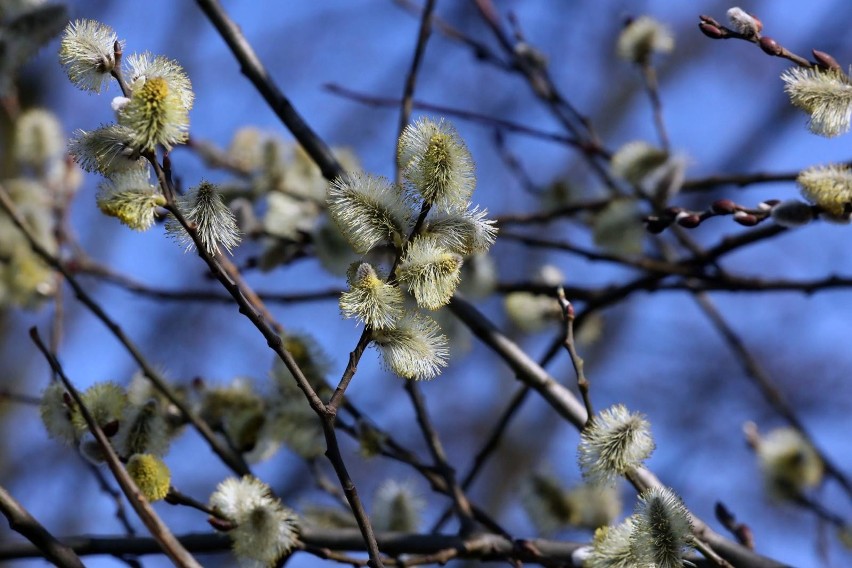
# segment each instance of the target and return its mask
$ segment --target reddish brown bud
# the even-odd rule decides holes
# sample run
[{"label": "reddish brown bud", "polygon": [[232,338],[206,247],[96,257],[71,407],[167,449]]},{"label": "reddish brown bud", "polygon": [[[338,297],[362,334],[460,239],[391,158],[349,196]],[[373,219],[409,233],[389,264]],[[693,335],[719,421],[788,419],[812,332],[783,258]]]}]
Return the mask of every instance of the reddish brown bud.
[{"label": "reddish brown bud", "polygon": [[118,420],[114,420],[107,423],[101,427],[101,429],[106,437],[110,438],[116,435],[118,431],[120,425]]},{"label": "reddish brown bud", "polygon": [[766,53],[773,56],[780,56],[783,52],[783,47],[770,37],[765,36],[760,38],[759,43],[762,50]]},{"label": "reddish brown bud", "polygon": [[210,516],[207,520],[211,527],[216,530],[220,532],[226,532],[234,529],[234,525],[231,521],[223,519],[216,517]]},{"label": "reddish brown bud", "polygon": [[701,223],[701,219],[699,215],[693,214],[683,214],[677,218],[677,222],[681,227],[688,228],[693,228],[698,227]]},{"label": "reddish brown bud", "polygon": [[663,232],[673,222],[674,218],[651,216],[644,219],[647,232],[654,234],[658,234]]},{"label": "reddish brown bud", "polygon": [[741,225],[750,227],[751,226],[755,226],[760,220],[754,215],[746,213],[742,211],[738,211],[734,216],[734,221]]},{"label": "reddish brown bud", "polygon": [[755,15],[750,13],[749,14],[754,21],[756,29],[756,31],[758,34],[762,31],[763,27],[762,21]]},{"label": "reddish brown bud", "polygon": [[720,39],[726,36],[725,35],[720,28],[708,23],[701,22],[699,24],[699,28],[704,35],[712,39]]},{"label": "reddish brown bud", "polygon": [[713,202],[710,209],[715,214],[719,215],[732,214],[737,210],[737,206],[732,200],[728,199],[720,199],[714,202]]},{"label": "reddish brown bud", "polygon": [[814,49],[813,48],[812,53],[818,65],[822,68],[830,70],[841,70],[841,66],[832,56],[827,53]]},{"label": "reddish brown bud", "polygon": [[709,24],[715,27],[720,28],[721,28],[721,24],[713,18],[711,16],[705,15],[700,15],[699,18],[700,22],[703,23]]}]

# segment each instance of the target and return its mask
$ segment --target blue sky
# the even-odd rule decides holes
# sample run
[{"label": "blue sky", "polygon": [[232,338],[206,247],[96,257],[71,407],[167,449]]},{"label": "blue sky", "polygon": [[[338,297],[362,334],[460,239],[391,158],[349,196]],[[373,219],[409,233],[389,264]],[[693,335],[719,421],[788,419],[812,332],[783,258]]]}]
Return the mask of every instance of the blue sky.
[{"label": "blue sky", "polygon": [[[516,0],[496,4],[515,13],[526,37],[548,57],[550,71],[565,96],[594,122],[609,149],[635,139],[656,141],[649,106],[637,71],[615,57],[613,44],[625,15],[649,14],[670,26],[676,37],[675,53],[658,61],[664,114],[675,151],[689,157],[688,178],[718,173],[797,170],[815,164],[849,160],[849,138],[822,139],[807,132],[805,116],[787,105],[779,75],[789,65],[744,42],[707,40],[697,31],[697,15],[705,12],[723,21],[727,4],[716,2]],[[711,520],[714,503],[721,500],[753,529],[759,551],[799,567],[822,566],[817,545],[821,528],[812,515],[768,502],[740,428],[749,419],[768,429],[783,423],[762,400],[689,296],[681,292],[641,293],[604,313],[606,336],[585,355],[597,408],[621,401],[650,417],[658,447],[649,464],[704,520]],[[382,97],[399,97],[419,22],[390,1],[329,0],[322,2],[225,2],[279,85],[303,116],[330,145],[352,147],[366,171],[392,176],[398,109],[366,107],[328,92],[329,82]],[[714,293],[716,305],[796,408],[825,451],[848,472],[852,469],[847,433],[852,355],[846,345],[852,326],[848,291],[836,290],[809,296],[793,293]],[[99,19],[115,28],[130,50],[171,56],[185,66],[196,92],[191,135],[226,147],[236,129],[251,124],[289,140],[289,135],[247,81],[219,37],[194,3],[74,1],[71,16]],[[266,378],[273,357],[256,331],[230,306],[155,302],[88,280],[98,300],[173,378],[199,377],[223,383],[236,376]],[[31,408],[16,408],[4,417],[2,482],[56,533],[118,533],[111,501],[100,493],[78,458],[46,439]],[[500,117],[551,132],[560,128],[519,78],[477,62],[465,48],[437,34],[428,46],[417,88],[417,99]],[[72,213],[72,224],[90,254],[143,282],[169,288],[208,286],[200,262],[155,230],[139,235],[100,215],[94,206],[97,178],[87,175]],[[465,465],[514,386],[511,374],[475,342],[469,352],[455,354],[448,373],[423,388],[441,431],[451,438],[449,453]],[[736,274],[801,278],[850,273],[849,227],[818,223],[726,258],[723,266]],[[852,56],[846,33],[852,20],[852,6],[839,1],[803,3],[784,0],[741,4],[762,18],[765,32],[804,56],[814,47],[831,53],[844,65]],[[68,327],[61,355],[68,372],[82,387],[99,380],[126,381],[136,368],[105,329],[69,299]],[[570,484],[579,479],[575,460],[576,432],[552,419],[541,400],[526,405],[510,435],[510,448],[531,447],[517,467],[554,471]],[[479,125],[455,121],[477,163],[478,188],[473,199],[496,215],[536,210],[538,201],[523,190],[495,151],[492,131]],[[55,61],[55,42],[34,63],[44,90],[44,104],[57,111],[67,132],[111,121],[110,100],[117,90],[96,97],[74,90]],[[381,370],[372,351],[365,356],[350,395],[362,407],[375,409],[375,420],[416,446],[420,443],[398,379]],[[624,280],[625,271],[564,255],[497,244],[495,256],[502,282],[520,282],[544,262],[558,265],[572,286]],[[565,177],[591,196],[599,190],[571,148],[512,134],[505,141],[537,186]],[[339,374],[360,330],[339,319],[336,302],[273,307],[276,315],[288,328],[313,333],[333,357],[331,378]],[[2,358],[24,392],[38,393],[48,372],[21,330],[50,321],[49,311],[9,315]],[[227,473],[193,435],[186,435],[168,458],[177,485],[203,500]],[[249,276],[255,288],[278,292],[316,290],[342,284],[307,260],[284,270]],[[519,536],[531,534],[531,525],[501,483],[501,466],[495,465],[472,495],[498,509],[500,519]],[[700,209],[721,196],[753,206],[764,199],[797,197],[795,185],[780,183],[675,198],[675,202]],[[438,13],[473,37],[497,45],[467,3],[438,1]],[[280,487],[308,474],[304,466],[285,452],[256,468],[258,475]],[[184,149],[173,152],[175,171],[186,186],[225,179]],[[357,481],[367,497],[384,476],[412,477],[396,464],[359,464]],[[206,530],[203,515],[161,505],[157,508],[177,532]],[[692,234],[703,245],[744,230],[725,218],[712,219]],[[587,232],[575,223],[541,227],[542,236],[589,245]],[[531,337],[515,336],[534,358],[540,356],[556,329]],[[848,498],[829,485],[821,494],[841,515],[850,515]],[[497,299],[479,304],[500,326],[508,325]],[[563,354],[549,370],[570,384],[574,377]],[[851,557],[830,543],[832,565],[843,566]],[[90,559],[90,566],[123,566],[113,559]],[[317,565],[309,555],[299,555],[290,565]],[[250,244],[237,252],[238,261],[254,254]],[[306,478],[306,501],[319,498]],[[167,561],[151,557],[144,566],[165,566]],[[490,495],[483,487],[503,488],[505,496]],[[634,495],[625,489],[629,511]]]}]

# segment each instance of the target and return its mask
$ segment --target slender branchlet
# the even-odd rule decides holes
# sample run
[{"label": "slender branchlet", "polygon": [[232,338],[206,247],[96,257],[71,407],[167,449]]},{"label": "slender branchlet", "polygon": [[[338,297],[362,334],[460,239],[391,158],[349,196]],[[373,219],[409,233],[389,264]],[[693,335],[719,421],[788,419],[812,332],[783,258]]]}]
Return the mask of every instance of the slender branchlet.
[{"label": "slender branchlet", "polygon": [[641,494],[634,516],[633,529],[630,536],[631,548],[638,566],[654,566],[660,568],[682,568],[684,550],[693,542],[692,527],[688,511],[678,496],[668,487],[654,487]]},{"label": "slender branchlet", "polygon": [[117,124],[105,125],[93,131],[77,130],[68,145],[68,151],[79,166],[88,172],[97,172],[105,176],[109,176],[117,172],[140,167],[141,159],[132,146],[133,133],[128,127]]},{"label": "slender branchlet", "polygon": [[[81,89],[96,92],[101,92],[111,79],[111,74],[116,64],[114,46],[118,37],[112,28],[94,20],[82,19],[69,23],[64,32],[59,51],[60,62],[64,66],[70,80],[74,85]],[[118,43],[123,46],[123,41]]]},{"label": "slender branchlet", "polygon": [[[240,243],[240,238],[234,214],[223,202],[215,186],[208,182],[204,181],[178,200],[178,207],[187,222],[194,226],[205,249],[211,255],[218,254],[223,247],[229,254]],[[167,220],[166,229],[188,251],[193,250],[195,246],[194,242],[180,223],[175,218],[171,217]]]},{"label": "slender branchlet", "polygon": [[151,502],[164,499],[169,492],[170,484],[170,471],[161,458],[150,454],[134,454],[129,459],[126,466],[126,470],[146,499]]},{"label": "slender branchlet", "polygon": [[434,378],[446,364],[448,353],[447,339],[441,332],[437,323],[425,315],[409,313],[396,323],[395,327],[385,330],[373,330],[373,340],[381,354],[387,367],[397,374],[404,378],[421,380]]},{"label": "slender branchlet", "polygon": [[157,208],[166,205],[166,200],[157,187],[150,182],[150,171],[146,163],[141,162],[135,167],[114,172],[99,185],[99,191],[97,197],[97,205],[104,214],[118,218],[122,223],[135,230],[142,231],[149,229],[154,223],[156,216]]},{"label": "slender branchlet", "polygon": [[273,497],[269,488],[265,483],[251,476],[245,476],[241,479],[231,478],[221,482],[210,498],[210,507],[233,523],[233,527],[227,532],[232,542],[232,550],[242,564],[257,566],[272,566],[298,545],[299,523],[296,513],[283,506],[277,498]]},{"label": "slender branchlet", "polygon": [[387,179],[362,173],[350,173],[334,180],[329,187],[327,197],[328,213],[354,250],[360,254],[364,254],[378,244],[388,241],[400,248],[405,239],[413,217],[411,206],[400,187],[390,183]]},{"label": "slender branchlet", "polygon": [[794,67],[784,72],[780,77],[785,83],[785,90],[790,98],[792,104],[811,116],[808,125],[813,133],[827,137],[833,137],[848,132],[852,118],[852,79],[840,69],[824,69],[817,67],[806,68]]},{"label": "slender branchlet", "polygon": [[582,432],[578,450],[579,456],[579,464],[585,478],[593,483],[610,484],[619,476],[627,473],[642,464],[656,448],[650,432],[650,425],[641,414],[629,412],[625,406],[618,404],[599,412],[586,426]]},{"label": "slender branchlet", "polygon": [[469,151],[453,126],[442,119],[436,122],[428,118],[423,118],[407,126],[400,137],[398,147],[398,163],[404,177],[411,187],[425,201],[446,212],[463,210],[468,204],[476,183],[472,158]]},{"label": "slender branchlet", "polygon": [[371,516],[374,530],[379,531],[391,531],[413,533],[418,531],[421,521],[421,516],[425,503],[414,490],[411,484],[394,480],[386,480],[377,488],[374,499]]},{"label": "slender branchlet", "polygon": [[388,283],[378,276],[374,268],[369,263],[361,262],[352,264],[349,271],[348,278],[350,289],[342,294],[339,301],[340,309],[343,315],[348,318],[355,317],[365,325],[374,329],[386,329],[391,327],[402,317],[404,296],[399,286]]},{"label": "slender branchlet", "polygon": [[463,262],[462,256],[447,250],[433,237],[420,236],[415,238],[408,246],[397,270],[398,279],[407,285],[420,307],[435,310],[447,304],[452,296],[460,280],[460,272]]},{"label": "slender branchlet", "polygon": [[803,196],[812,203],[819,206],[831,220],[847,222],[852,214],[852,169],[845,165],[833,164],[831,165],[815,166],[802,171],[797,178]]},{"label": "slender branchlet", "polygon": [[653,53],[670,53],[674,48],[674,38],[669,29],[651,17],[643,16],[633,20],[626,25],[619,36],[617,44],[617,54],[624,60],[641,65],[647,64]]}]

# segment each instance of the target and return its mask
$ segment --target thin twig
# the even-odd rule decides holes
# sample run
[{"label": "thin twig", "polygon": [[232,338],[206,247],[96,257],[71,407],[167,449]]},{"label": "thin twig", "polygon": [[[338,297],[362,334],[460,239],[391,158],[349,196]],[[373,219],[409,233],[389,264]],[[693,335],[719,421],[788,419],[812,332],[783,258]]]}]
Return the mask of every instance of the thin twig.
[{"label": "thin twig", "polygon": [[438,434],[431,422],[425,402],[415,381],[406,381],[405,387],[416,413],[418,423],[429,448],[436,469],[444,478],[449,489],[454,508],[459,518],[460,524],[459,534],[463,536],[470,534],[475,526],[470,504],[462,489],[457,482],[455,470],[449,463]]},{"label": "thin twig", "polygon": [[557,288],[557,299],[562,309],[565,326],[564,339],[563,344],[570,356],[576,375],[578,388],[585,406],[587,417],[585,428],[589,423],[594,415],[593,407],[591,402],[589,389],[590,385],[584,371],[584,362],[577,352],[574,337],[574,326],[575,314],[573,306],[566,298],[563,287]]},{"label": "thin twig", "polygon": [[78,300],[102,322],[126,349],[158,391],[162,393],[180,411],[202,436],[211,448],[223,461],[227,466],[240,475],[244,475],[250,472],[241,456],[231,451],[215,434],[206,422],[201,419],[173,390],[165,379],[147,360],[118,324],[108,316],[104,310],[80,285],[63,263],[40,244],[26,224],[4,188],[0,185],[0,206],[9,216],[15,225],[25,236],[32,250],[50,266],[62,273]]},{"label": "thin twig", "polygon": [[655,127],[663,149],[668,152],[670,149],[670,142],[663,115],[663,109],[655,67],[649,61],[645,61],[641,66],[642,73],[646,91],[650,99]]},{"label": "thin twig", "polygon": [[64,568],[84,568],[84,565],[72,548],[63,544],[58,540],[27,511],[4,487],[0,486],[0,511],[8,521],[10,529],[20,534],[30,541],[38,554],[58,566]]},{"label": "thin twig", "polygon": [[758,389],[763,397],[771,407],[806,439],[819,455],[824,464],[826,473],[837,480],[851,499],[852,497],[852,482],[837,464],[823,451],[819,447],[812,436],[796,413],[794,408],[787,400],[779,389],[775,386],[765,370],[751,354],[740,337],[736,333],[727,322],[706,293],[697,291],[693,296],[699,306],[714,328],[724,340],[730,349],[736,356],[747,376]]},{"label": "thin twig", "polygon": [[130,476],[125,470],[109,441],[87,408],[81,396],[64,372],[58,361],[41,339],[36,328],[30,329],[30,336],[53,370],[62,382],[65,388],[76,404],[90,431],[94,436],[112,473],[134,510],[166,554],[177,566],[185,568],[201,568],[201,566],[180,543],[162,521],[140,491]]},{"label": "thin twig", "polygon": [[305,121],[281,91],[270,76],[251,46],[235,23],[228,15],[218,0],[196,0],[199,6],[218,31],[231,50],[241,67],[241,71],[252,83],[270,107],[293,134],[327,179],[334,179],[342,173],[343,169],[330,149]]},{"label": "thin twig", "polygon": [[[449,107],[413,100],[412,109],[422,110],[439,114],[443,116],[452,116],[464,121],[475,123],[536,138],[574,147],[579,147],[583,145],[573,138],[560,134],[540,130],[501,118],[466,110]],[[401,103],[400,99],[375,96],[363,93],[335,84],[326,84],[326,89],[332,93],[366,105],[380,107],[398,107]],[[583,151],[591,151],[591,149],[583,147]]]},{"label": "thin twig", "polygon": [[[73,273],[90,276],[138,295],[158,300],[225,303],[232,304],[234,300],[230,295],[215,291],[198,289],[168,289],[151,286],[119,273],[90,259],[77,258],[66,263],[66,267]],[[277,293],[262,291],[256,291],[257,297],[265,303],[278,303],[285,304],[337,300],[343,290],[338,288],[324,290],[286,293]]]},{"label": "thin twig", "polygon": [[[528,357],[525,352],[501,332],[482,314],[457,294],[453,298],[449,305],[451,312],[465,324],[484,344],[490,348],[512,369],[519,380],[531,386],[557,413],[575,426],[578,430],[582,430],[588,419],[588,415],[582,403],[569,391],[548,373]],[[695,515],[691,515],[695,536],[710,544],[717,552],[737,566],[751,567],[760,566],[780,566],[780,564],[765,558],[721,536]],[[662,485],[653,473],[643,468],[637,468],[626,477],[640,493],[648,488]]]},{"label": "thin twig", "polygon": [[[401,106],[396,139],[400,138],[409,122],[413,107],[413,100],[418,72],[431,31],[432,21],[436,0],[427,0],[421,14],[417,40],[411,64],[405,77],[404,86],[401,102]],[[396,174],[397,183],[400,177],[400,169],[398,164]],[[397,161],[397,155],[396,148],[394,148],[393,162]]]}]

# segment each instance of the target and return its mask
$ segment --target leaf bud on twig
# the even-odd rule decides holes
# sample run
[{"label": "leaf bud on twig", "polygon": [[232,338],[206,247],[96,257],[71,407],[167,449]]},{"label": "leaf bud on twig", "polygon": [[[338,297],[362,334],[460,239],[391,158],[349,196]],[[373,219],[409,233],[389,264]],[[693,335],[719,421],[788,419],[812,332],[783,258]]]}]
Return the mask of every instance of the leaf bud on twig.
[{"label": "leaf bud on twig", "polygon": [[699,22],[699,27],[700,31],[706,36],[712,39],[723,39],[725,36],[724,32],[719,28],[711,24],[703,22]]},{"label": "leaf bud on twig", "polygon": [[681,227],[688,228],[694,228],[698,227],[701,223],[701,219],[699,215],[695,214],[688,213],[684,211],[677,215],[677,222]]},{"label": "leaf bud on twig", "polygon": [[783,52],[783,47],[770,37],[765,36],[760,38],[759,45],[762,50],[769,55],[774,56],[780,56]]},{"label": "leaf bud on twig", "polygon": [[812,53],[818,65],[822,68],[829,70],[841,71],[841,67],[834,57],[825,52],[814,49],[813,48]]},{"label": "leaf bud on twig", "polygon": [[734,221],[741,225],[749,227],[754,226],[760,221],[755,215],[747,213],[743,211],[737,211],[734,215]]},{"label": "leaf bud on twig", "polygon": [[700,23],[703,23],[711,25],[717,28],[721,28],[722,27],[720,23],[712,17],[707,15],[699,15]]},{"label": "leaf bud on twig", "polygon": [[720,215],[729,214],[734,214],[737,210],[737,206],[732,200],[728,199],[720,199],[713,202],[711,206],[711,211],[716,214]]}]

